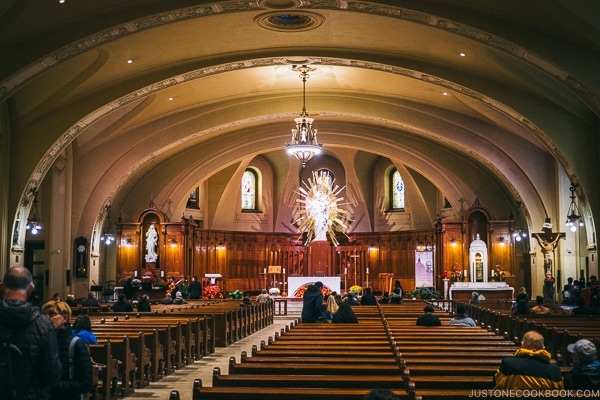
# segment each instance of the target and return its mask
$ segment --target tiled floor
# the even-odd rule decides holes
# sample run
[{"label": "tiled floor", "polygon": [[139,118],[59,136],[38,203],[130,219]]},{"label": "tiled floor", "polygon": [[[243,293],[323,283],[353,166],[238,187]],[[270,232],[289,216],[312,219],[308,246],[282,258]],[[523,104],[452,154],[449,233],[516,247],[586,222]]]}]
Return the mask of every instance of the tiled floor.
[{"label": "tiled floor", "polygon": [[160,399],[164,400],[168,399],[172,390],[179,390],[181,400],[192,400],[192,395],[193,383],[195,379],[201,379],[204,386],[212,386],[212,376],[214,367],[220,367],[222,374],[227,374],[228,370],[229,358],[234,357],[239,360],[242,351],[246,351],[250,356],[253,344],[259,346],[262,340],[267,341],[269,337],[274,337],[275,332],[281,332],[281,330],[297,319],[299,315],[290,315],[283,317],[275,317],[274,322],[272,325],[233,344],[226,348],[221,347],[217,347],[215,353],[183,368],[178,370],[156,382],[152,382],[149,386],[141,389],[136,389],[135,392],[127,397],[133,399]]}]

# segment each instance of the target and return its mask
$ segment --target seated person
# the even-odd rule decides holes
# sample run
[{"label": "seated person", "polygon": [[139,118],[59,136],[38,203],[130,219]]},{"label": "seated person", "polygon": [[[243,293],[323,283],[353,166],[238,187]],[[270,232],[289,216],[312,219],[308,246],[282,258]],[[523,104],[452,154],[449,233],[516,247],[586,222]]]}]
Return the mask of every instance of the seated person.
[{"label": "seated person", "polygon": [[571,389],[596,390],[600,388],[600,362],[597,357],[597,353],[595,345],[590,340],[582,339],[567,346],[567,348],[573,359],[573,369],[564,375],[564,389]]},{"label": "seated person", "polygon": [[358,320],[352,309],[352,308],[349,302],[345,301],[339,307],[338,311],[334,314],[332,319],[332,323],[358,323]]},{"label": "seated person", "polygon": [[364,289],[364,293],[360,301],[361,306],[362,305],[377,305],[377,301],[375,296],[373,295],[372,290],[369,286]]},{"label": "seated person", "polygon": [[542,296],[537,296],[536,299],[536,305],[530,308],[530,313],[533,314],[549,314],[551,310],[547,307],[543,305],[544,301],[544,297]]},{"label": "seated person", "polygon": [[450,320],[449,325],[456,326],[476,326],[475,322],[472,318],[467,315],[467,307],[463,304],[458,304],[455,317]]},{"label": "seated person", "polygon": [[348,292],[345,296],[345,302],[349,303],[351,306],[360,305],[359,301],[358,300],[355,295],[351,292]]},{"label": "seated person", "polygon": [[114,312],[132,312],[133,308],[130,302],[126,300],[125,296],[123,293],[119,294],[118,299],[116,303],[114,303],[112,307]]},{"label": "seated person", "polygon": [[79,314],[76,319],[72,326],[72,335],[77,336],[87,344],[99,344],[95,335],[92,331],[92,327],[90,319],[87,314]]},{"label": "seated person", "polygon": [[187,301],[183,298],[182,293],[183,292],[178,291],[177,293],[176,291],[176,296],[174,300],[173,301],[174,304],[187,304]]},{"label": "seated person", "polygon": [[166,292],[165,296],[161,301],[162,304],[171,304],[173,303],[173,299],[171,294],[170,292]]},{"label": "seated person", "polygon": [[476,304],[480,303],[480,296],[478,292],[473,292],[472,295],[472,297],[470,301],[470,304]]},{"label": "seated person", "polygon": [[151,306],[149,300],[148,294],[144,294],[138,301],[137,306],[137,311],[142,312],[150,312],[151,310]]},{"label": "seated person", "polygon": [[434,315],[434,308],[430,305],[424,306],[424,315],[418,317],[416,323],[417,326],[441,326],[441,322],[439,318]]},{"label": "seated person", "polygon": [[85,307],[99,307],[100,305],[99,301],[96,299],[92,293],[89,293],[87,298],[82,301],[81,305]]}]

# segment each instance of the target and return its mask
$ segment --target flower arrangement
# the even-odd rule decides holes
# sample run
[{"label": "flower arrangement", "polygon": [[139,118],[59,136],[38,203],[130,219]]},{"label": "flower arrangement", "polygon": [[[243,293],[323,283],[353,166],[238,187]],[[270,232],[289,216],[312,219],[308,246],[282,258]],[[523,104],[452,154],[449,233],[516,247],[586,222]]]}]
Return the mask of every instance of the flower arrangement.
[{"label": "flower arrangement", "polygon": [[418,287],[412,292],[407,293],[407,296],[416,299],[438,299],[442,298],[442,296],[440,292],[436,290],[432,286],[431,288],[425,287]]},{"label": "flower arrangement", "polygon": [[452,267],[451,273],[451,277],[453,281],[456,281],[460,279],[462,273],[459,265],[457,264],[459,263],[454,263]]},{"label": "flower arrangement", "polygon": [[500,264],[497,264],[495,267],[495,274],[498,278],[499,281],[505,281],[506,277],[506,272]]},{"label": "flower arrangement", "polygon": [[278,296],[280,294],[280,290],[278,288],[274,287],[269,289],[269,294],[272,296]]},{"label": "flower arrangement", "polygon": [[239,290],[234,290],[236,291],[229,292],[228,295],[229,298],[239,300],[243,298],[243,292]]},{"label": "flower arrangement", "polygon": [[208,299],[222,299],[223,297],[222,292],[221,294],[219,286],[215,285],[208,285],[203,288],[203,290],[202,297]]},{"label": "flower arrangement", "polygon": [[354,285],[349,288],[349,292],[354,293],[352,294],[359,295],[362,291],[362,287],[361,287],[357,285]]}]

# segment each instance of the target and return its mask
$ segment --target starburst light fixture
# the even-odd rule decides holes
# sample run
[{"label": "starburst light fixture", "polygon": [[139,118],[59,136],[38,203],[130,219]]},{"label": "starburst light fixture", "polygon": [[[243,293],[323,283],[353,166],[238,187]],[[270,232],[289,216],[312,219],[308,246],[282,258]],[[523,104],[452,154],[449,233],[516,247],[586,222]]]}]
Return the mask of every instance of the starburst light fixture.
[{"label": "starburst light fixture", "polygon": [[288,154],[294,155],[300,161],[303,169],[312,157],[321,153],[323,144],[319,144],[317,140],[317,129],[313,128],[314,118],[311,118],[306,111],[306,81],[309,77],[308,73],[314,71],[316,68],[305,65],[293,65],[292,70],[301,72],[299,76],[303,83],[303,105],[301,115],[294,119],[296,127],[291,130],[292,134],[291,143],[286,144]]},{"label": "starburst light fixture", "polygon": [[303,205],[297,213],[293,221],[300,232],[307,235],[307,243],[313,240],[320,241],[327,240],[328,235],[333,245],[339,245],[334,232],[340,232],[345,233],[348,227],[348,222],[347,211],[339,208],[339,202],[344,199],[338,196],[344,187],[335,186],[330,174],[324,171],[316,172],[313,171],[313,178],[308,180],[308,184],[304,182],[304,187],[299,187],[299,193],[303,199],[296,200]]}]

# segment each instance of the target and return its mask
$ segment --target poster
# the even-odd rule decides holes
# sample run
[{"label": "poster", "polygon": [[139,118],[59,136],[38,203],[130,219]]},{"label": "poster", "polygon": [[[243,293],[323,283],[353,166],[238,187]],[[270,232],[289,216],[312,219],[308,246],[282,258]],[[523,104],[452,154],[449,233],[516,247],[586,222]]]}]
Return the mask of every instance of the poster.
[{"label": "poster", "polygon": [[434,274],[433,261],[434,263],[433,251],[415,251],[415,287],[434,287]]}]

